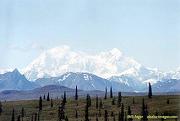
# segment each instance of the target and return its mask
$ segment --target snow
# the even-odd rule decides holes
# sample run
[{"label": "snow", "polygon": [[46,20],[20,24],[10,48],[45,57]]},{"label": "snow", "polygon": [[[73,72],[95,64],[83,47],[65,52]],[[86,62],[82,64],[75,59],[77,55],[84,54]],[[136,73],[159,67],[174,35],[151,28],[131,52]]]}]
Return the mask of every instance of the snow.
[{"label": "snow", "polygon": [[31,80],[35,80],[35,79],[44,77],[45,76],[59,76],[67,72],[86,72],[95,74],[101,77],[107,78],[110,77],[114,75],[118,75],[124,71],[130,68],[139,68],[141,65],[133,59],[126,56],[118,49],[117,48],[113,48],[112,50],[101,52],[94,54],[85,52],[77,51],[72,50],[70,47],[66,46],[59,46],[61,47],[56,47],[48,50],[44,52],[31,63],[24,69],[24,73],[27,78]]},{"label": "snow", "polygon": [[4,73],[13,71],[15,69],[9,69],[5,68],[7,69],[1,68],[0,69],[0,74],[4,74]]}]

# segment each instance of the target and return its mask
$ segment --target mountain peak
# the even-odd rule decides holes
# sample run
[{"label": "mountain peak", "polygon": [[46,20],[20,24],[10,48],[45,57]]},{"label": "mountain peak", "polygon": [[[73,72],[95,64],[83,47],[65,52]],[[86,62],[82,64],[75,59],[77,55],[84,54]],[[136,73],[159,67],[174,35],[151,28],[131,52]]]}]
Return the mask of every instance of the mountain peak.
[{"label": "mountain peak", "polygon": [[16,67],[12,72],[13,73],[20,74],[20,73]]},{"label": "mountain peak", "polygon": [[32,81],[38,79],[36,78],[41,78],[46,77],[43,75],[52,76],[59,76],[67,72],[86,72],[95,74],[101,77],[105,77],[105,78],[109,77],[113,75],[116,75],[127,69],[138,65],[138,62],[137,62],[133,59],[125,56],[119,49],[115,48],[112,49],[108,51],[103,52],[95,53],[94,54],[80,51],[76,51],[72,50],[69,46],[61,46],[49,49],[43,53],[25,68],[24,73],[26,77]]}]

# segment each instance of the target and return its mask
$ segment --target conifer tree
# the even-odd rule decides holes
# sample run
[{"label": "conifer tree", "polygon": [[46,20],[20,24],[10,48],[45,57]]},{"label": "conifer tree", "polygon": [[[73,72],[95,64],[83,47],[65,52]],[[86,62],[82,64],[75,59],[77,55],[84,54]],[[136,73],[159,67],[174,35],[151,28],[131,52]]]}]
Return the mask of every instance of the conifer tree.
[{"label": "conifer tree", "polygon": [[21,115],[18,115],[17,120],[17,121],[21,121],[20,116]]},{"label": "conifer tree", "polygon": [[100,108],[98,113],[100,118],[101,116],[101,109]]},{"label": "conifer tree", "polygon": [[115,116],[114,115],[114,112],[112,110],[111,112],[111,117]]},{"label": "conifer tree", "polygon": [[170,102],[168,98],[167,100],[167,104],[170,104]]},{"label": "conifer tree", "polygon": [[110,98],[113,98],[113,96],[112,85],[110,88]]},{"label": "conifer tree", "polygon": [[66,98],[66,92],[64,90],[63,102],[64,105],[67,101]]},{"label": "conifer tree", "polygon": [[51,97],[51,109],[53,106],[53,99]]},{"label": "conifer tree", "polygon": [[113,121],[116,121],[115,114],[113,117]]},{"label": "conifer tree", "polygon": [[14,107],[12,113],[11,121],[15,121],[15,114]]},{"label": "conifer tree", "polygon": [[96,96],[96,109],[98,109],[99,105],[99,100],[97,94]]},{"label": "conifer tree", "polygon": [[0,116],[3,110],[2,109],[2,104],[0,100]]},{"label": "conifer tree", "polygon": [[149,84],[149,88],[148,97],[151,98],[152,98],[152,88],[150,82]]},{"label": "conifer tree", "polygon": [[69,121],[67,115],[65,118],[65,121]]},{"label": "conifer tree", "polygon": [[42,109],[42,97],[40,95],[39,102],[39,111],[43,110]]},{"label": "conifer tree", "polygon": [[124,104],[122,102],[121,109],[121,121],[124,121]]},{"label": "conifer tree", "polygon": [[33,117],[34,118],[32,114],[31,119],[31,121],[33,121]]},{"label": "conifer tree", "polygon": [[100,99],[99,106],[100,110],[101,109],[103,108],[103,104],[102,99]]},{"label": "conifer tree", "polygon": [[48,91],[47,100],[48,101],[50,101],[50,98],[49,93]]},{"label": "conifer tree", "polygon": [[118,92],[118,99],[117,104],[119,108],[121,105],[122,98],[121,93],[122,92]]},{"label": "conifer tree", "polygon": [[46,98],[45,95],[44,93],[43,100],[47,99]]},{"label": "conifer tree", "polygon": [[75,96],[75,100],[78,100],[78,91],[77,86],[76,84],[76,89]]},{"label": "conifer tree", "polygon": [[96,115],[96,121],[99,121],[97,114]]},{"label": "conifer tree", "polygon": [[87,94],[87,100],[86,98],[88,106],[89,108],[91,105],[91,98],[89,94]]},{"label": "conifer tree", "polygon": [[37,113],[35,113],[34,120],[35,121],[37,121]]},{"label": "conifer tree", "polygon": [[106,109],[104,112],[104,121],[108,121],[108,113]]},{"label": "conifer tree", "polygon": [[147,105],[145,105],[144,99],[143,97],[142,104],[142,116],[143,116],[141,120],[143,121],[147,121],[148,120],[147,117],[148,116]]},{"label": "conifer tree", "polygon": [[88,94],[87,96],[85,109],[85,121],[89,121],[89,107],[88,98]]},{"label": "conifer tree", "polygon": [[64,119],[65,119],[65,115],[64,108],[61,106],[59,106],[58,113],[58,120],[61,121]]},{"label": "conifer tree", "polygon": [[135,104],[135,100],[133,96],[133,104]]},{"label": "conifer tree", "polygon": [[22,106],[21,113],[21,117],[23,118],[25,114],[24,113],[24,108]]},{"label": "conifer tree", "polygon": [[75,118],[78,118],[78,113],[76,108],[75,113]]},{"label": "conifer tree", "polygon": [[112,101],[112,105],[115,105],[115,98],[113,98]]},{"label": "conifer tree", "polygon": [[105,89],[105,96],[104,98],[106,101],[107,97],[107,86]]},{"label": "conifer tree", "polygon": [[[128,106],[128,115],[132,115],[130,106]],[[128,118],[128,121],[132,121],[133,119],[132,118]]]}]

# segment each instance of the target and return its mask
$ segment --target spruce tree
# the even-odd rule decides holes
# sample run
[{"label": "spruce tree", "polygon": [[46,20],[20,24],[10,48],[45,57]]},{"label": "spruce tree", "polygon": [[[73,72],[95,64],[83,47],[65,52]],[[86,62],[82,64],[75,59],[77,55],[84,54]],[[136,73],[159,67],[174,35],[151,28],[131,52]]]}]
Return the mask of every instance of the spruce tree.
[{"label": "spruce tree", "polygon": [[99,121],[97,114],[96,116],[96,121]]},{"label": "spruce tree", "polygon": [[33,121],[33,117],[34,118],[32,114],[31,119],[31,121]]},{"label": "spruce tree", "polygon": [[113,98],[113,96],[112,85],[110,88],[110,98]]},{"label": "spruce tree", "polygon": [[148,97],[151,98],[152,98],[152,88],[150,82],[149,84],[149,88]]},{"label": "spruce tree", "polygon": [[47,99],[46,98],[45,95],[44,93],[43,100]]},{"label": "spruce tree", "polygon": [[91,105],[91,98],[89,94],[87,94],[87,100],[86,98],[88,106],[89,108]]},{"label": "spruce tree", "polygon": [[115,116],[114,115],[114,112],[112,110],[111,112],[111,117]]},{"label": "spruce tree", "polygon": [[98,109],[99,105],[99,99],[97,95],[96,96],[96,109]]},{"label": "spruce tree", "polygon": [[121,105],[122,98],[121,93],[122,92],[118,92],[118,99],[117,104],[119,108]]},{"label": "spruce tree", "polygon": [[[86,99],[86,106],[85,106],[85,121],[89,121],[89,104],[88,104],[88,98]],[[88,96],[87,96],[88,97]]]},{"label": "spruce tree", "polygon": [[22,106],[21,112],[21,116],[23,119],[24,115],[24,108]]},{"label": "spruce tree", "polygon": [[69,121],[67,115],[65,118],[65,121]]},{"label": "spruce tree", "polygon": [[64,108],[61,106],[59,106],[58,113],[58,120],[61,121],[64,119],[65,119],[65,115]]},{"label": "spruce tree", "polygon": [[35,121],[37,121],[37,113],[35,113],[34,120]]},{"label": "spruce tree", "polygon": [[105,89],[105,96],[104,98],[106,101],[107,97],[107,86]]},{"label": "spruce tree", "polygon": [[14,107],[12,113],[11,121],[15,121],[15,114]]},{"label": "spruce tree", "polygon": [[78,100],[78,91],[77,86],[76,84],[76,89],[75,96],[75,100]]},{"label": "spruce tree", "polygon": [[78,118],[78,113],[76,108],[75,113],[75,118]]},{"label": "spruce tree", "polygon": [[135,104],[135,100],[133,96],[133,104]]},{"label": "spruce tree", "polygon": [[53,106],[53,99],[51,97],[51,109]]},{"label": "spruce tree", "polygon": [[98,113],[100,118],[101,116],[101,109],[100,108]]},{"label": "spruce tree", "polygon": [[101,109],[103,108],[103,104],[102,99],[100,99],[99,106],[100,110]]},{"label": "spruce tree", "polygon": [[147,121],[148,120],[147,117],[148,116],[147,105],[145,105],[144,99],[143,97],[142,104],[142,116],[143,116],[141,120],[143,121]]},{"label": "spruce tree", "polygon": [[113,121],[116,121],[116,118],[114,114],[113,119]]},{"label": "spruce tree", "polygon": [[170,102],[168,98],[167,100],[167,104],[170,104]]},{"label": "spruce tree", "polygon": [[3,111],[2,106],[1,100],[0,102],[0,116],[2,112]]},{"label": "spruce tree", "polygon": [[113,98],[112,101],[112,105],[115,105],[115,98]]},{"label": "spruce tree", "polygon": [[124,121],[124,104],[122,102],[121,109],[121,121]]},{"label": "spruce tree", "polygon": [[39,102],[39,111],[43,110],[42,109],[42,97],[40,95]]},{"label": "spruce tree", "polygon": [[106,109],[104,112],[104,121],[108,121],[108,113]]},{"label": "spruce tree", "polygon": [[[130,115],[132,115],[130,106],[128,106],[128,115],[132,116]],[[132,118],[128,118],[128,121],[132,121],[133,119]]]},{"label": "spruce tree", "polygon": [[21,121],[20,116],[21,115],[18,115],[17,120],[17,121]]},{"label": "spruce tree", "polygon": [[50,98],[49,93],[48,91],[47,100],[48,101],[50,101]]},{"label": "spruce tree", "polygon": [[63,102],[65,104],[67,102],[66,97],[66,92],[64,90]]}]

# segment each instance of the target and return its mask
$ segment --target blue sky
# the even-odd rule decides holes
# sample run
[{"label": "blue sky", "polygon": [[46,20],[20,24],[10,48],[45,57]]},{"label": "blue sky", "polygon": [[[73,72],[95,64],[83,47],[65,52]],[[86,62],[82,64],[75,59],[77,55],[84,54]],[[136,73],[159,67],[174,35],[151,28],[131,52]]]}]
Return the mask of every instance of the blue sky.
[{"label": "blue sky", "polygon": [[1,55],[0,68],[24,68],[44,50],[57,46],[66,45],[70,46],[74,50],[78,50],[90,52],[96,52],[108,50],[113,48],[117,48],[127,55],[134,58],[136,60],[146,66],[158,68],[165,71],[176,69],[180,64],[180,0],[99,0],[0,0],[0,53]]}]

